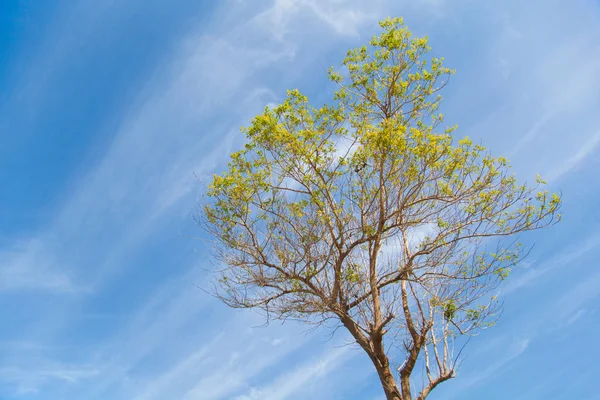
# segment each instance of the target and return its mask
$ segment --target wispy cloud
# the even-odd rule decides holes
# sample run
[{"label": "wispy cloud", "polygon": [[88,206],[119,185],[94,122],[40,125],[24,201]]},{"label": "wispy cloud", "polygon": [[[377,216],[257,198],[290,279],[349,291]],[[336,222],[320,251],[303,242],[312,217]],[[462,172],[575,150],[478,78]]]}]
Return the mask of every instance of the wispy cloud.
[{"label": "wispy cloud", "polygon": [[[553,318],[567,322],[562,328],[571,323],[582,315],[576,316],[586,304],[600,296],[600,274],[595,269],[593,274],[588,275],[584,275],[583,279],[559,298],[557,302],[557,306],[552,308]],[[596,264],[596,268],[600,266]]]},{"label": "wispy cloud", "polygon": [[456,393],[478,384],[486,380],[525,352],[532,341],[528,338],[515,339],[509,343],[504,342],[498,345],[502,347],[502,355],[494,358],[492,362],[487,362],[485,367],[460,378],[453,386],[454,393]]},{"label": "wispy cloud", "polygon": [[350,354],[348,347],[343,347],[328,351],[325,355],[312,362],[307,363],[296,368],[290,372],[282,374],[266,386],[251,389],[248,393],[237,396],[234,400],[274,400],[290,398],[298,392],[310,382],[314,384],[317,380],[326,376],[347,359]]},{"label": "wispy cloud", "polygon": [[367,8],[357,0],[346,1],[334,0],[319,1],[315,0],[275,0],[272,6],[261,13],[257,19],[262,23],[267,22],[271,34],[280,41],[293,29],[292,25],[301,20],[306,22],[307,18],[301,18],[298,14],[309,12],[309,19],[315,17],[330,28],[337,34],[355,36],[363,25],[370,21],[376,20],[381,7],[381,2],[377,1],[371,3],[371,7]]},{"label": "wispy cloud", "polygon": [[539,136],[542,129],[545,125],[549,122],[551,114],[550,112],[545,112],[540,118],[535,121],[533,125],[518,141],[513,147],[508,154],[508,157],[512,157],[532,142],[535,138]]},{"label": "wispy cloud", "polygon": [[[78,184],[58,214],[53,224],[29,240],[32,245],[13,250],[2,268],[4,273],[15,277],[17,268],[33,279],[12,279],[11,287],[26,285],[43,289],[62,286],[75,279],[72,275],[82,273],[81,265],[95,265],[103,268],[89,268],[87,276],[77,278],[94,282],[115,272],[116,259],[136,249],[144,238],[153,233],[162,216],[187,194],[194,183],[194,172],[199,175],[208,173],[225,160],[236,135],[235,131],[245,116],[243,111],[228,112],[230,119],[224,124],[206,124],[222,113],[221,109],[227,101],[246,102],[245,109],[254,109],[262,100],[254,94],[261,84],[247,78],[257,71],[287,55],[285,49],[242,48],[233,45],[227,37],[213,37],[203,34],[194,34],[192,39],[184,40],[170,68],[159,77],[154,78],[131,109],[104,158]],[[36,274],[55,274],[62,277],[63,283],[48,284],[51,280],[35,279]]]},{"label": "wispy cloud", "polygon": [[597,148],[600,143],[600,130],[588,138],[575,153],[549,172],[544,175],[549,182],[554,182],[559,180],[582,164],[588,156],[594,154],[598,151]]},{"label": "wispy cloud", "polygon": [[38,364],[26,367],[17,367],[9,365],[0,368],[0,385],[5,386],[12,387],[15,395],[19,396],[38,392],[40,388],[60,381],[70,384],[76,383],[82,380],[88,380],[98,375],[100,371],[93,367],[89,366],[79,366],[55,364],[44,362],[38,359]]},{"label": "wispy cloud", "polygon": [[[206,303],[198,300],[200,291],[189,289],[181,291],[181,281],[171,283],[169,290],[161,290],[144,309],[138,312],[131,327],[120,333],[111,345],[99,352],[104,355],[115,354],[113,359],[98,362],[106,372],[99,381],[92,384],[87,392],[88,398],[104,398],[108,393],[123,392],[122,379],[128,379],[132,398],[143,400],[161,399],[168,397],[195,399],[225,399],[248,386],[267,369],[280,362],[290,353],[307,344],[309,339],[306,335],[292,334],[292,330],[286,327],[250,328],[262,322],[256,315],[239,314],[228,320],[213,316],[208,320],[201,315],[211,314],[210,310],[225,308],[213,300]],[[165,348],[176,349],[180,355],[162,367],[162,372],[150,377],[138,372],[143,360],[159,360]],[[174,344],[182,335],[189,336],[188,343]]]},{"label": "wispy cloud", "polygon": [[17,290],[36,290],[41,289],[58,293],[74,293],[83,291],[86,289],[80,286],[76,283],[65,273],[61,271],[62,265],[57,264],[57,260],[52,259],[53,255],[47,253],[44,244],[32,238],[31,240],[14,244],[12,248],[0,252],[0,291]]},{"label": "wispy cloud", "polygon": [[535,263],[528,265],[526,271],[521,271],[520,275],[509,281],[507,285],[502,289],[502,293],[506,295],[517,290],[525,288],[526,286],[535,282],[544,275],[558,268],[564,268],[569,267],[572,269],[574,261],[590,252],[597,250],[600,246],[600,233],[589,235],[583,242],[570,245],[556,254],[551,255],[547,255],[547,259],[539,265]]}]

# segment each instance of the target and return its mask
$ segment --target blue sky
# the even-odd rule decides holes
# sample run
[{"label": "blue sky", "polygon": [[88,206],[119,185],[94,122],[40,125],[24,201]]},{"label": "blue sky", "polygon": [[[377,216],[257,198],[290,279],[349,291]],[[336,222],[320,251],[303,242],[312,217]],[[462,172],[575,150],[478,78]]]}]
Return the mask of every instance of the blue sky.
[{"label": "blue sky", "polygon": [[326,79],[326,67],[339,64],[348,48],[365,43],[376,31],[376,22],[387,16],[402,16],[417,35],[429,35],[433,51],[458,71],[445,91],[444,111],[449,124],[459,123],[458,136],[467,135],[510,159],[520,178],[532,180],[538,172],[564,194],[564,220],[559,226],[524,237],[525,243],[536,244],[527,262],[515,270],[503,291],[504,313],[497,327],[472,340],[457,378],[434,391],[431,399],[597,399],[595,380],[600,373],[596,340],[600,332],[600,177],[600,3],[595,0],[512,0],[485,2],[470,0],[401,0],[157,1],[40,1],[12,0],[0,4],[0,399],[37,399],[383,399],[369,361],[358,349],[338,346],[345,339],[292,324],[263,327],[256,313],[229,310],[197,288],[206,286],[211,257],[192,219],[206,180],[224,167],[229,153],[244,141],[238,129],[266,105],[282,101],[286,89],[297,87],[317,104],[327,102],[334,88]]}]

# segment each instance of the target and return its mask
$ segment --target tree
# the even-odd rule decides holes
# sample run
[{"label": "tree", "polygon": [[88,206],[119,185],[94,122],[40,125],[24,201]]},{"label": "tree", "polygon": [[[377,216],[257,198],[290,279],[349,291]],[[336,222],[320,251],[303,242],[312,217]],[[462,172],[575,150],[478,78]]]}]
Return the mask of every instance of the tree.
[{"label": "tree", "polygon": [[[426,38],[414,38],[399,18],[380,22],[383,32],[366,46],[349,51],[344,61],[345,76],[330,69],[329,77],[338,87],[332,103],[315,109],[298,90],[289,91],[287,99],[279,106],[268,108],[243,130],[248,140],[245,148],[232,154],[227,171],[215,176],[208,190],[201,222],[214,239],[215,254],[222,266],[216,271],[215,294],[230,307],[262,309],[268,319],[292,319],[346,329],[358,345],[366,352],[377,372],[387,399],[422,400],[439,384],[455,376],[460,347],[465,338],[491,326],[498,314],[497,286],[524,255],[516,234],[551,225],[559,220],[560,197],[541,188],[545,183],[539,177],[534,185],[518,184],[504,157],[492,157],[483,147],[466,138],[456,142],[452,134],[456,127],[437,131],[444,118],[438,111],[441,91],[453,71],[443,66],[443,59],[424,59],[429,49]],[[414,370],[423,371],[423,386],[414,391]]]}]

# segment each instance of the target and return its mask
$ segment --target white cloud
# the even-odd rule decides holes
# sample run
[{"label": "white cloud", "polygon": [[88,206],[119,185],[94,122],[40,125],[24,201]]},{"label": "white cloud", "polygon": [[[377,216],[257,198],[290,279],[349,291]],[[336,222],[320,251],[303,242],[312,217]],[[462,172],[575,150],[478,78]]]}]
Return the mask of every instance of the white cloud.
[{"label": "white cloud", "polygon": [[303,390],[309,383],[313,385],[319,380],[329,375],[342,363],[350,356],[348,347],[332,349],[315,361],[306,363],[288,373],[284,373],[271,381],[268,385],[256,388],[252,388],[249,392],[235,397],[234,400],[281,400],[290,398]]},{"label": "white cloud", "polygon": [[507,343],[507,341],[498,342],[495,350],[502,349],[502,355],[494,358],[488,357],[486,363],[479,369],[464,376],[458,373],[457,382],[452,384],[453,388],[453,393],[459,393],[486,380],[508,364],[523,354],[527,350],[532,340],[528,338],[513,339]]},{"label": "white cloud", "polygon": [[371,3],[371,8],[366,9],[359,6],[360,3],[355,1],[350,3],[346,0],[330,0],[328,1],[316,0],[305,1],[305,4],[322,20],[332,27],[336,33],[344,35],[357,35],[359,28],[367,22],[376,20],[376,9],[379,4],[376,1]]},{"label": "white cloud", "polygon": [[[580,281],[573,287],[572,287],[557,299],[556,306],[552,308],[552,313],[548,317],[554,320],[562,320],[567,321],[575,316],[583,306],[600,296],[600,273],[592,273],[594,274],[584,275]],[[596,265],[592,269],[596,272],[598,265]]]},{"label": "white cloud", "polygon": [[502,293],[505,295],[520,289],[522,289],[535,282],[544,275],[558,268],[571,267],[573,262],[592,251],[596,250],[600,245],[600,232],[589,236],[582,242],[570,246],[556,254],[549,256],[547,261],[539,265],[528,265],[527,270],[514,279],[509,280],[508,284],[502,289]]},{"label": "white cloud", "polygon": [[577,152],[549,172],[543,175],[550,182],[554,182],[559,180],[582,164],[590,155],[595,153],[600,142],[600,130],[594,134],[579,148]]},{"label": "white cloud", "polygon": [[[236,326],[250,326],[250,320],[246,318],[235,321],[231,325],[232,329],[227,329],[227,333],[221,344],[213,349],[205,361],[203,368],[189,381],[181,395],[181,398],[191,400],[207,400],[228,399],[253,384],[259,379],[265,379],[263,374],[268,370],[272,370],[274,366],[280,366],[289,355],[304,346],[308,346],[309,338],[305,335],[295,334],[287,327],[275,327],[248,329],[244,331],[236,330]],[[281,336],[283,330],[285,337],[277,346],[273,346],[273,336]],[[194,382],[190,387],[189,382]],[[254,320],[255,326],[258,321]]]},{"label": "white cloud", "polygon": [[180,386],[186,383],[185,380],[198,375],[198,367],[201,366],[207,367],[205,361],[209,352],[211,347],[218,345],[218,340],[223,335],[218,335],[216,338],[212,339],[210,343],[206,344],[186,358],[180,362],[174,367],[156,379],[154,379],[143,388],[140,393],[136,395],[135,400],[146,400],[162,398],[167,394],[176,391],[175,386]]},{"label": "white cloud", "polygon": [[49,253],[45,245],[38,240],[33,239],[15,244],[11,249],[0,251],[0,291],[15,290],[34,290],[41,289],[58,293],[75,293],[86,291],[86,288],[80,286],[71,279],[68,275],[61,271],[61,265],[57,264],[57,260],[53,259],[53,254]]},{"label": "white cloud", "polygon": [[[21,247],[19,252],[12,251],[1,272],[9,282],[2,286],[67,290],[73,278],[72,274],[82,274],[81,265],[94,264],[98,268],[88,268],[83,278],[93,285],[109,277],[122,267],[117,260],[135,250],[147,236],[153,233],[163,216],[190,193],[195,184],[194,172],[201,175],[211,172],[229,156],[229,147],[241,137],[235,132],[245,117],[244,110],[237,110],[232,104],[245,103],[246,110],[257,107],[265,93],[272,93],[249,78],[257,71],[289,55],[286,49],[263,47],[248,48],[237,46],[231,37],[243,31],[244,25],[238,31],[215,37],[196,33],[185,40],[167,70],[162,70],[141,92],[141,96],[131,109],[104,158],[82,178],[50,226],[30,239],[35,246]],[[223,123],[207,125],[207,121],[218,115],[227,116]],[[181,207],[190,210],[194,205],[188,195],[189,202]],[[39,249],[43,249],[43,256],[37,256]]]},{"label": "white cloud", "polygon": [[565,323],[565,327],[571,325],[575,323],[584,317],[585,317],[585,315],[589,314],[589,310],[582,308],[573,313],[570,317],[568,317]]},{"label": "white cloud", "polygon": [[98,375],[100,371],[93,367],[87,366],[62,365],[38,360],[36,364],[25,367],[21,366],[12,366],[9,364],[0,368],[0,385],[13,388],[13,394],[18,396],[33,393],[39,392],[40,387],[61,381],[71,384],[77,383],[82,380],[89,380]]},{"label": "white cloud", "polygon": [[[292,22],[299,22],[298,14],[308,11],[320,21],[330,27],[336,34],[353,36],[357,35],[359,28],[369,22],[375,21],[380,7],[380,2],[376,1],[370,3],[370,7],[365,7],[364,3],[354,0],[275,0],[272,7],[261,13],[256,20],[265,25],[277,40],[283,40],[290,32]],[[314,25],[309,21],[307,25]]]},{"label": "white cloud", "polygon": [[540,118],[536,120],[531,128],[527,131],[510,151],[507,157],[511,157],[523,149],[533,141],[540,133],[542,128],[548,123],[550,119],[551,113],[545,112]]}]

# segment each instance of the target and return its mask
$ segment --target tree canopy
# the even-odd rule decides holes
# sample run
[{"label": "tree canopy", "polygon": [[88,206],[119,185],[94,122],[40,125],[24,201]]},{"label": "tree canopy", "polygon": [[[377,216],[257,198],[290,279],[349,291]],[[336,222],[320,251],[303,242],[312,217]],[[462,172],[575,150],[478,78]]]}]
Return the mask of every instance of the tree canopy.
[{"label": "tree canopy", "polygon": [[[414,37],[399,18],[381,21],[382,33],[365,46],[349,51],[339,72],[331,69],[328,77],[338,86],[331,103],[314,108],[299,90],[291,90],[282,105],[268,107],[243,130],[248,142],[243,149],[232,154],[228,169],[211,182],[201,222],[214,239],[214,249],[221,266],[216,272],[216,295],[231,307],[264,309],[268,318],[300,320],[309,323],[344,327],[372,361],[388,399],[425,399],[438,384],[455,376],[459,350],[454,348],[460,336],[474,334],[494,323],[498,309],[497,288],[524,253],[515,235],[550,225],[559,220],[560,197],[544,189],[545,182],[539,178],[531,185],[518,183],[505,158],[492,156],[485,148],[467,138],[455,139],[455,127],[442,129],[443,115],[439,113],[440,93],[453,71],[444,66],[442,58],[428,58],[428,39]],[[417,387],[413,374],[417,366],[423,373],[425,384]]]}]

